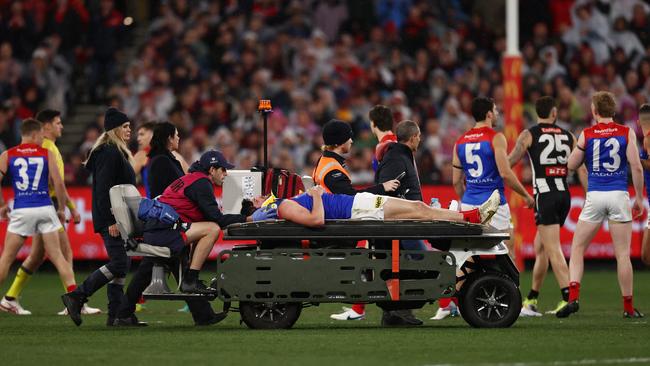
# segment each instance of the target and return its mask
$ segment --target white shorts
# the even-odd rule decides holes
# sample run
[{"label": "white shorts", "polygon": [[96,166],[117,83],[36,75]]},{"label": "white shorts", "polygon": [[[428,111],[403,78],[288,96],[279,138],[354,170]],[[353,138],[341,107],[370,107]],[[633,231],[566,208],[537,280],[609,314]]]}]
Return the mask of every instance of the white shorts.
[{"label": "white shorts", "polygon": [[[512,229],[514,227],[512,223],[511,214],[509,209],[509,205],[507,204],[500,205],[495,214],[492,218],[489,225],[494,228],[501,231],[508,230]],[[461,203],[461,211],[469,210],[480,207],[478,205],[473,205]]]},{"label": "white shorts", "polygon": [[31,236],[37,233],[40,234],[54,232],[61,230],[62,226],[54,208],[54,206],[42,206],[43,207],[13,209],[9,214],[10,221],[8,226],[7,231],[24,237]]},{"label": "white shorts", "polygon": [[355,195],[351,212],[351,219],[374,220],[384,220],[384,212],[383,207],[389,198],[388,196],[376,195],[370,193],[364,192]]},{"label": "white shorts", "polygon": [[585,203],[578,220],[595,223],[600,223],[605,219],[616,222],[628,222],[632,221],[632,214],[629,193],[626,191],[591,191],[586,194]]}]

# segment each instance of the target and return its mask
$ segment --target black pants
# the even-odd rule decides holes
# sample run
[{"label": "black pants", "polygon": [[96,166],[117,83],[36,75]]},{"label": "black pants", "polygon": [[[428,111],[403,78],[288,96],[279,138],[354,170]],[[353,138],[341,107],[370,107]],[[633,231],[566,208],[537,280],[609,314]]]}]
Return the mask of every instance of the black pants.
[{"label": "black pants", "polygon": [[120,237],[114,237],[110,236],[107,228],[100,231],[110,262],[91,273],[75,291],[76,293],[81,295],[85,298],[92,296],[99,289],[108,284],[107,288],[108,304],[108,314],[109,318],[113,318],[119,308],[123,293],[123,288],[130,264],[130,259],[127,255],[124,243]]},{"label": "black pants", "polygon": [[[134,314],[136,305],[142,294],[151,281],[153,265],[157,262],[164,262],[172,271],[178,282],[178,273],[177,269],[181,260],[185,257],[180,254],[168,259],[144,257],[137,270],[130,282],[117,314],[117,318],[127,318]],[[194,299],[186,301],[195,323],[199,324],[209,321],[215,314],[208,300],[204,299]]]}]

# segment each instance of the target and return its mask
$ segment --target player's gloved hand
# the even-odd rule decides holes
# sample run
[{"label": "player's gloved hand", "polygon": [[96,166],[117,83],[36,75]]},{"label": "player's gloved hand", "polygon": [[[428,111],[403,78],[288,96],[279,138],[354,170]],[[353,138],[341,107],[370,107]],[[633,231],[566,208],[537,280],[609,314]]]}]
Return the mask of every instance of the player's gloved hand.
[{"label": "player's gloved hand", "polygon": [[251,216],[253,221],[261,221],[265,220],[276,219],[277,217],[277,209],[269,207],[264,207],[257,209]]}]

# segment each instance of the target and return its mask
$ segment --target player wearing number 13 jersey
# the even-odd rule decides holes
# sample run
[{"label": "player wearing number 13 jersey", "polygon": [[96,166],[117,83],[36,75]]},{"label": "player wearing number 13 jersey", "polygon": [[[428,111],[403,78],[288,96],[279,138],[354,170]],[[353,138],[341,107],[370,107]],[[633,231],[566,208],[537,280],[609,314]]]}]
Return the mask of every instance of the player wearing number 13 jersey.
[{"label": "player wearing number 13 jersey", "polygon": [[[510,212],[504,194],[504,183],[524,198],[527,207],[532,207],[534,201],[512,171],[507,158],[507,142],[504,135],[493,130],[494,124],[498,117],[496,106],[491,98],[479,97],[472,100],[472,114],[476,122],[475,126],[458,139],[453,149],[453,183],[455,191],[461,198],[461,209],[466,210],[478,207],[482,202],[486,201],[492,191],[498,189],[501,196],[501,204],[498,211],[492,219],[491,225],[499,230],[512,230]],[[512,242],[510,239],[507,243],[511,256],[513,257]]]},{"label": "player wearing number 13 jersey", "polygon": [[[59,242],[58,231],[61,227],[61,219],[66,203],[66,195],[62,179],[58,172],[52,153],[41,147],[43,136],[42,126],[39,121],[32,119],[25,119],[21,125],[21,144],[4,152],[0,156],[0,175],[10,174],[14,192],[14,204],[13,209],[9,214],[10,221],[7,230],[4,246],[0,260],[0,286],[4,280],[11,265],[27,237],[36,234],[42,234],[45,248],[51,261],[57,269],[63,282],[66,286],[74,286],[75,282],[71,264],[66,260],[62,253]],[[58,198],[59,212],[55,210],[49,195],[48,183],[51,177]],[[6,218],[9,210],[0,194],[0,217]],[[13,311],[3,307],[2,310]]]},{"label": "player wearing number 13 jersey", "polygon": [[[598,92],[593,95],[591,109],[597,124],[584,130],[579,137],[576,149],[571,153],[568,164],[569,169],[575,169],[584,162],[588,173],[588,190],[585,203],[577,224],[573,239],[569,268],[570,276],[569,303],[555,314],[559,317],[566,317],[580,309],[578,303],[581,279],[584,271],[584,252],[605,219],[609,220],[609,230],[612,238],[617,264],[618,281],[623,299],[624,317],[642,317],[642,314],[633,308],[633,276],[630,258],[630,245],[632,230],[632,211],[639,215],[643,212],[643,181],[642,170],[634,131],[613,121],[616,108],[614,96],[608,92]],[[634,206],[630,207],[627,179],[628,162],[631,170],[635,193]]]}]

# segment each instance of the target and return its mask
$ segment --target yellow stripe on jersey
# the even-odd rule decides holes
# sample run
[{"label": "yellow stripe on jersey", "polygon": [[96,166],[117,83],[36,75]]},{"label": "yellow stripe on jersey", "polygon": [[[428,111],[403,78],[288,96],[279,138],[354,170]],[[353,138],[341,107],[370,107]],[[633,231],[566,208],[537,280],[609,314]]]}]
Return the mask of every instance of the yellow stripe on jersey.
[{"label": "yellow stripe on jersey", "polygon": [[[43,140],[42,147],[45,148],[53,153],[55,160],[61,179],[64,179],[64,164],[62,156],[58,148],[52,140],[45,138]],[[55,191],[53,185],[50,184],[49,188],[49,192],[51,197],[55,197]],[[74,202],[72,200],[68,200],[67,206],[71,209],[75,208]]]}]

